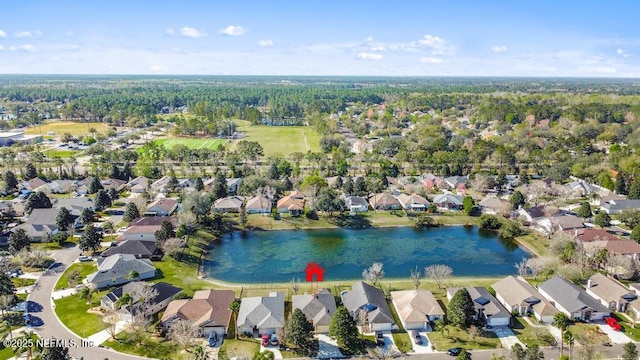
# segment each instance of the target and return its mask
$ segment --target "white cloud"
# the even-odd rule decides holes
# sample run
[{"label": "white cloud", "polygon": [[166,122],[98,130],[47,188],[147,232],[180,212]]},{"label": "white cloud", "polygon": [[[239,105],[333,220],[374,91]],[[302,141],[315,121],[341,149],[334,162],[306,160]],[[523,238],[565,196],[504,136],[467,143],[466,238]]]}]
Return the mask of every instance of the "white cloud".
[{"label": "white cloud", "polygon": [[148,69],[153,72],[160,72],[166,70],[166,67],[158,65],[153,65],[148,68]]},{"label": "white cloud", "polygon": [[204,30],[200,30],[190,27],[184,27],[180,29],[180,33],[182,36],[194,38],[198,38],[205,37],[208,35]]},{"label": "white cloud", "polygon": [[626,58],[630,56],[630,54],[625,50],[618,48],[616,52],[618,56],[620,56]]},{"label": "white cloud", "polygon": [[364,43],[366,44],[370,43],[374,41],[374,38],[371,36],[367,36],[369,37],[365,38]]},{"label": "white cloud", "polygon": [[246,33],[247,31],[248,30],[241,26],[230,25],[218,31],[219,34],[229,36],[240,36]]},{"label": "white cloud", "polygon": [[15,35],[16,38],[32,38],[40,36],[42,34],[40,31],[36,30],[34,31],[24,31],[20,32]]},{"label": "white cloud", "polygon": [[11,51],[16,51],[20,50],[23,51],[34,52],[38,50],[37,48],[29,44],[23,44],[25,45],[14,46],[10,46],[9,49]]},{"label": "white cloud", "polygon": [[7,35],[1,28],[0,31],[0,38],[5,38]]},{"label": "white cloud", "polygon": [[266,47],[272,47],[274,45],[272,40],[260,40],[257,42],[258,46],[265,48]]},{"label": "white cloud", "polygon": [[357,56],[358,59],[367,60],[381,60],[383,57],[384,56],[380,54],[370,53],[360,52]]},{"label": "white cloud", "polygon": [[453,51],[453,47],[448,44],[446,40],[440,37],[429,34],[425,34],[418,42],[419,46],[424,47],[431,50],[431,54],[436,55],[442,55],[449,54]]},{"label": "white cloud", "polygon": [[385,51],[387,50],[386,47],[382,45],[377,45],[379,46],[375,46],[371,47],[371,51]]},{"label": "white cloud", "polygon": [[504,53],[508,52],[508,49],[506,45],[496,45],[491,48],[491,51],[494,53]]},{"label": "white cloud", "polygon": [[4,46],[0,45],[0,51],[3,51],[4,50]]},{"label": "white cloud", "polygon": [[165,31],[166,34],[169,35],[174,35],[175,33],[175,29],[171,28],[166,28]]},{"label": "white cloud", "polygon": [[443,63],[443,59],[442,58],[430,57],[424,57],[420,59],[420,62],[426,64],[439,64]]}]

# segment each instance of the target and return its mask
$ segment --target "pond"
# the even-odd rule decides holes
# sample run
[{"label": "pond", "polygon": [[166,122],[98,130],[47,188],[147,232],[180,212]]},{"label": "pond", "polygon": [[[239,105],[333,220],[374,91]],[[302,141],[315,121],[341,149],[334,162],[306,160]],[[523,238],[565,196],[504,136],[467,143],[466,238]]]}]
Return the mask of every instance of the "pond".
[{"label": "pond", "polygon": [[409,270],[417,266],[421,269],[432,264],[445,264],[453,268],[454,276],[496,276],[516,273],[514,264],[531,255],[519,247],[515,242],[499,239],[496,233],[475,227],[449,226],[419,230],[408,227],[361,229],[287,230],[279,231],[262,231],[230,234],[212,244],[204,264],[204,272],[212,278],[235,283],[260,283],[289,282],[293,277],[305,281],[304,269],[309,262],[316,262],[325,269],[325,281],[361,279],[363,270],[375,262],[384,263],[385,279],[398,278],[409,279]]}]

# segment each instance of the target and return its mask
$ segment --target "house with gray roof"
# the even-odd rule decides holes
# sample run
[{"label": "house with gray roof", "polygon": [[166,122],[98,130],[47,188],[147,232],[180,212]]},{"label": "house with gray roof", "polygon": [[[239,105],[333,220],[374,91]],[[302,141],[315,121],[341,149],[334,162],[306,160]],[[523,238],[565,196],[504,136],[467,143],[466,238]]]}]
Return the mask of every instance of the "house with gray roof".
[{"label": "house with gray roof", "polygon": [[585,289],[588,294],[596,299],[610,310],[620,312],[626,312],[632,302],[638,302],[636,293],[614,279],[608,277],[600,273],[596,273],[587,280]]},{"label": "house with gray roof", "polygon": [[237,193],[242,182],[242,178],[228,178],[224,181],[226,181],[227,191],[228,194],[237,194]]},{"label": "house with gray roof", "polygon": [[463,207],[463,197],[459,195],[455,195],[450,193],[446,193],[444,194],[440,194],[435,196],[433,202],[439,209],[450,210],[461,210]]},{"label": "house with gray roof", "polygon": [[[141,311],[141,297],[148,287],[155,294],[152,299],[146,302],[147,310],[153,315],[165,309],[169,303],[173,300],[174,296],[179,293],[183,289],[164,282],[159,282],[154,284],[140,281],[134,281],[117,288],[101,298],[101,307],[105,309],[111,309],[119,312],[121,320],[130,320],[137,311]],[[133,298],[133,305],[125,304],[119,308],[117,302],[126,294],[130,294]]]},{"label": "house with gray roof", "polygon": [[508,310],[521,316],[526,316],[532,313],[539,322],[546,324],[552,324],[554,315],[559,311],[532,286],[521,277],[508,276],[493,284],[492,287],[496,293],[496,299]]},{"label": "house with gray roof", "polygon": [[77,217],[81,215],[82,211],[87,208],[94,210],[94,206],[93,202],[90,198],[86,197],[79,197],[75,198],[57,198],[53,204],[52,203],[53,208],[59,209],[63,207],[67,208],[73,216]]},{"label": "house with gray roof", "polygon": [[137,258],[149,258],[158,259],[161,255],[160,249],[158,249],[155,241],[129,240],[115,243],[101,254],[102,257],[108,257],[117,254],[128,254],[133,255]]},{"label": "house with gray roof", "polygon": [[423,197],[419,195],[415,194],[400,194],[395,196],[401,205],[405,210],[418,211],[425,211],[430,205],[429,201]]},{"label": "house with gray roof", "polygon": [[317,293],[311,294],[292,295],[292,310],[300,309],[304,314],[309,322],[313,323],[314,328],[316,333],[328,333],[331,320],[337,308],[334,295],[327,289],[321,289]]},{"label": "house with gray roof", "polygon": [[[467,290],[474,304],[476,312],[475,316],[476,320],[484,321],[487,325],[494,326],[510,326],[511,313],[505,309],[499,301],[484,287],[466,287]],[[450,301],[456,293],[456,292],[462,288],[452,287],[454,288],[447,288],[447,297]]]},{"label": "house with gray roof", "polygon": [[568,280],[558,276],[546,281],[538,286],[539,293],[548,300],[560,311],[564,313],[571,319],[584,321],[601,320],[606,316],[610,315],[610,310],[579,287]]},{"label": "house with gray roof", "polygon": [[444,184],[445,184],[451,189],[455,189],[460,185],[466,185],[468,178],[467,176],[451,176],[444,178]]},{"label": "house with gray roof", "polygon": [[178,201],[174,199],[166,198],[160,198],[149,204],[147,208],[144,213],[145,216],[170,216],[178,207]]},{"label": "house with gray roof", "polygon": [[139,176],[129,181],[125,186],[130,192],[135,193],[141,193],[145,192],[150,189],[149,188],[150,184],[150,180],[147,178],[143,176]]},{"label": "house with gray roof", "polygon": [[237,319],[237,331],[252,336],[256,336],[260,334],[274,334],[279,330],[283,329],[285,324],[284,307],[284,293],[280,292],[272,292],[266,297],[247,297],[242,299]]},{"label": "house with gray roof", "polygon": [[367,212],[369,204],[368,204],[367,200],[362,197],[358,196],[346,196],[344,197],[346,208],[350,210],[349,211],[354,213],[359,212]]},{"label": "house with gray roof", "polygon": [[[139,259],[130,254],[117,254],[104,258],[98,258],[98,271],[90,274],[87,277],[83,282],[89,287],[99,289],[111,286],[125,284],[134,280],[142,280],[152,278],[156,275],[156,270],[149,259]],[[134,271],[138,273],[138,278],[132,278],[131,275]]]},{"label": "house with gray roof", "polygon": [[221,213],[225,213],[234,212],[236,213],[240,212],[244,199],[239,196],[230,196],[225,198],[217,199],[213,206],[214,211]]},{"label": "house with gray roof", "polygon": [[384,295],[381,290],[359,280],[353,285],[351,290],[342,292],[341,296],[342,302],[345,307],[355,319],[359,316],[365,316],[367,325],[371,331],[378,331],[391,330],[395,323],[392,315],[387,303]]},{"label": "house with gray roof", "polygon": [[640,199],[636,199],[630,200],[626,199],[624,200],[611,200],[601,204],[601,211],[603,211],[610,215],[617,214],[625,210],[630,209],[640,209]]},{"label": "house with gray roof", "polygon": [[48,192],[56,194],[67,194],[75,190],[77,186],[76,182],[72,180],[53,180],[45,185],[44,188],[46,188],[45,192],[49,191]]},{"label": "house with gray roof", "polygon": [[56,219],[59,209],[53,208],[48,208],[46,209],[33,209],[29,215],[27,222],[16,227],[16,229],[24,229],[33,242],[41,242],[47,240],[58,232],[58,227],[56,224]]}]

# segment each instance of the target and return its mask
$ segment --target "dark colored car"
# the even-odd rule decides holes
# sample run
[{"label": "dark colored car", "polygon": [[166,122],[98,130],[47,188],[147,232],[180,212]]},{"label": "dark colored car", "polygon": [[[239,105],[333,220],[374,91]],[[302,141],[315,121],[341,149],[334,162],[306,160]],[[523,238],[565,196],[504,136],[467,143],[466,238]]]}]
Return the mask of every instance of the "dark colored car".
[{"label": "dark colored car", "polygon": [[261,339],[261,345],[265,347],[269,345],[269,335],[267,334],[263,334]]},{"label": "dark colored car", "polygon": [[458,347],[454,348],[452,348],[447,350],[447,354],[453,356],[457,356],[461,353],[463,349]]},{"label": "dark colored car", "polygon": [[412,330],[412,336],[414,340],[417,345],[421,345],[423,344],[422,339],[418,331],[416,330]]},{"label": "dark colored car", "polygon": [[271,335],[270,341],[270,345],[274,346],[278,346],[279,344],[279,342],[277,337],[274,333],[273,335]]},{"label": "dark colored car", "polygon": [[216,332],[214,331],[212,331],[209,336],[208,341],[210,347],[214,347],[217,343],[218,337]]},{"label": "dark colored car", "polygon": [[384,346],[385,344],[385,340],[382,332],[377,332],[375,333],[376,337],[376,344],[379,346]]}]

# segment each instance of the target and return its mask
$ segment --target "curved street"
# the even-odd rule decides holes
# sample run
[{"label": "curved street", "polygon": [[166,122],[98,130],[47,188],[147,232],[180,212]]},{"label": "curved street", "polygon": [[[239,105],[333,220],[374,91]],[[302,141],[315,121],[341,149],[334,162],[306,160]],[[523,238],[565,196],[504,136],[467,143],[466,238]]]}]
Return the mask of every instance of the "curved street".
[{"label": "curved street", "polygon": [[97,347],[98,344],[82,346],[82,339],[66,328],[59,320],[55,314],[51,296],[54,286],[64,271],[80,254],[80,250],[76,247],[52,252],[52,256],[63,265],[55,268],[55,272],[47,274],[43,274],[37,282],[33,290],[28,296],[27,300],[35,303],[37,308],[41,308],[41,311],[32,313],[32,317],[39,326],[32,328],[42,339],[52,339],[74,340],[77,346],[69,348],[69,352],[72,357],[79,359],[109,359],[138,360],[147,358],[120,353],[104,348]]}]

